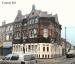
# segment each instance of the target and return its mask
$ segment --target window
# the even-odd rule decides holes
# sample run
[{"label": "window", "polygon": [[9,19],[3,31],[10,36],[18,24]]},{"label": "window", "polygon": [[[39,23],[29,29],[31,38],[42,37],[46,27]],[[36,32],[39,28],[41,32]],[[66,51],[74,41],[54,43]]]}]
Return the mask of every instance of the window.
[{"label": "window", "polygon": [[29,24],[34,24],[35,20],[34,19],[30,19],[28,23]]},{"label": "window", "polygon": [[35,60],[35,57],[31,57],[30,60]]},{"label": "window", "polygon": [[18,24],[18,27],[20,27],[20,24]]},{"label": "window", "polygon": [[30,21],[28,21],[28,26],[30,23]]},{"label": "window", "polygon": [[29,23],[30,25],[32,21],[30,19]]},{"label": "window", "polygon": [[11,26],[10,29],[11,32],[13,30],[13,26]]},{"label": "window", "polygon": [[12,55],[11,60],[18,60],[19,58],[19,56],[13,56]]},{"label": "window", "polygon": [[29,33],[29,38],[32,38],[32,30],[30,28]]},{"label": "window", "polygon": [[34,19],[32,19],[31,24],[34,24]]},{"label": "window", "polygon": [[49,52],[49,47],[47,47],[47,52]]},{"label": "window", "polygon": [[49,54],[48,57],[49,59]]},{"label": "window", "polygon": [[26,23],[23,25],[26,26],[28,24]]},{"label": "window", "polygon": [[26,50],[27,52],[27,47]]},{"label": "window", "polygon": [[30,45],[28,45],[28,49],[30,50]]},{"label": "window", "polygon": [[20,32],[17,32],[17,37],[20,37]]},{"label": "window", "polygon": [[43,32],[44,32],[43,36],[46,37],[48,37],[48,29],[44,29]]},{"label": "window", "polygon": [[32,38],[37,37],[37,30],[35,29],[30,29],[29,32],[29,37]]},{"label": "window", "polygon": [[26,39],[27,37],[27,31],[25,31],[27,30],[23,31],[23,39]]},{"label": "window", "polygon": [[32,44],[32,52],[34,50],[34,46]]},{"label": "window", "polygon": [[35,30],[34,28],[34,34],[38,33],[37,32],[36,28]]},{"label": "window", "polygon": [[35,45],[35,49],[37,49],[37,45]]},{"label": "window", "polygon": [[9,41],[9,35],[7,33],[6,37],[6,41]]},{"label": "window", "polygon": [[18,49],[18,48],[17,44],[16,47],[16,53]]},{"label": "window", "polygon": [[40,51],[40,45],[38,48],[38,51]]},{"label": "window", "polygon": [[44,58],[44,54],[43,53],[42,58]]},{"label": "window", "polygon": [[35,23],[38,23],[38,18],[36,18],[35,21]]},{"label": "window", "polygon": [[39,57],[40,59],[40,55],[39,53]]},{"label": "window", "polygon": [[24,61],[35,60],[35,57],[32,55],[24,55]]},{"label": "window", "polygon": [[18,46],[19,48],[19,52],[20,50],[20,45]]},{"label": "window", "polygon": [[45,58],[47,58],[47,55],[45,55]]},{"label": "window", "polygon": [[43,47],[43,51],[45,51],[45,47]]},{"label": "window", "polygon": [[38,55],[37,53],[37,57],[38,59]]},{"label": "window", "polygon": [[33,39],[34,37],[34,31],[32,29],[31,36]]},{"label": "window", "polygon": [[12,33],[10,33],[9,36],[9,40],[12,40]]},{"label": "window", "polygon": [[37,37],[37,31],[38,30],[34,29],[34,37]]}]

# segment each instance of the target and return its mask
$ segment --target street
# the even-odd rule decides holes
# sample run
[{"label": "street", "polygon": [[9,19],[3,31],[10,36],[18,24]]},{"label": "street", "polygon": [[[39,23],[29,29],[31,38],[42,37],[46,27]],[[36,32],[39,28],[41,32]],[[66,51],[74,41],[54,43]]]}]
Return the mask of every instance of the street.
[{"label": "street", "polygon": [[[62,57],[51,59],[37,59],[37,64],[75,64],[75,58],[67,58],[64,56]],[[19,62],[9,61],[10,64],[21,64]],[[7,62],[3,61],[3,64],[7,64]],[[0,63],[1,64],[1,60]]]},{"label": "street", "polygon": [[38,60],[38,64],[75,64],[75,58],[66,58],[65,56],[63,57],[52,59],[46,59],[44,60],[45,59],[40,59]]}]

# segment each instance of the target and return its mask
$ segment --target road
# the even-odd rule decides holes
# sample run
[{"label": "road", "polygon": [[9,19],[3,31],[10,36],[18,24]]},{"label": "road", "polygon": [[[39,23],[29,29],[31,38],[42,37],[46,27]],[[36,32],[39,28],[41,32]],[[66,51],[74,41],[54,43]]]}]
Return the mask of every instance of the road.
[{"label": "road", "polygon": [[[37,59],[37,64],[75,64],[75,58],[67,58],[64,56],[62,57],[51,59]],[[15,64],[17,64],[16,62]],[[13,64],[14,64],[14,63],[13,62]]]},{"label": "road", "polygon": [[61,57],[60,58],[50,59],[40,59],[38,60],[38,64],[75,64],[75,58],[71,58]]}]

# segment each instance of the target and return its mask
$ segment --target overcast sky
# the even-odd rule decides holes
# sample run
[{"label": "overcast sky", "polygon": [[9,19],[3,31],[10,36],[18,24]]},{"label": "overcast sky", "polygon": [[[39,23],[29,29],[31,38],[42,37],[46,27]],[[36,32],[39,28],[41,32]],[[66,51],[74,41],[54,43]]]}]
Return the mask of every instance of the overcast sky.
[{"label": "overcast sky", "polygon": [[[17,11],[20,10],[21,10],[23,15],[30,13],[31,9],[32,9],[32,5],[35,4],[36,8],[36,9],[44,11],[46,11],[50,14],[51,12],[54,16],[54,14],[58,14],[59,23],[62,25],[62,37],[64,37],[65,33],[64,27],[66,26],[67,28],[66,32],[67,30],[66,34],[67,32],[66,36],[68,37],[66,37],[68,41],[69,41],[73,44],[75,45],[75,38],[74,40],[75,34],[75,0],[0,0],[0,25],[2,25],[2,21],[5,20],[6,20],[6,23],[10,23],[13,22],[17,14]],[[11,2],[11,4],[5,4],[4,2]],[[12,2],[15,2],[13,5]],[[3,2],[3,5],[2,3]]]}]

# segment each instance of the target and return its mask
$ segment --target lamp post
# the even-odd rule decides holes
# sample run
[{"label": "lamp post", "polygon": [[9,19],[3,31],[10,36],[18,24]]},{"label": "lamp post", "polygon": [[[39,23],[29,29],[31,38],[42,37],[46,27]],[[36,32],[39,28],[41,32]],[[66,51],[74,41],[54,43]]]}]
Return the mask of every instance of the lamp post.
[{"label": "lamp post", "polygon": [[66,54],[66,44],[67,46],[66,39],[66,26],[65,29],[65,56]]}]

